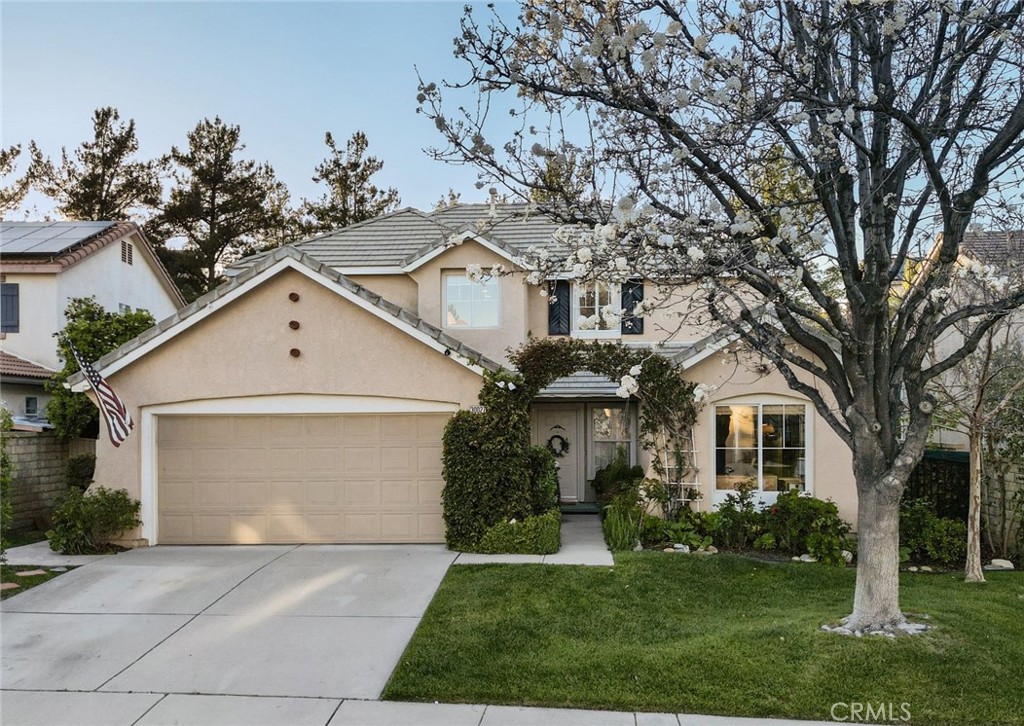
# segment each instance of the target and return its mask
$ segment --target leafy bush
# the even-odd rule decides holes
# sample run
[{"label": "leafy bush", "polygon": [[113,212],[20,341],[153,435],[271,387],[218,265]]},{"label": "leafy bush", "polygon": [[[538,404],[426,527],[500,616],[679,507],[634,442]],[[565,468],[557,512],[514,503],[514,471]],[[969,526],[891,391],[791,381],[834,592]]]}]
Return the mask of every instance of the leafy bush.
[{"label": "leafy bush", "polygon": [[606,508],[603,524],[605,539],[610,551],[624,551],[631,550],[640,542],[641,524],[643,513],[637,508],[622,508],[610,505]]},{"label": "leafy bush", "polygon": [[559,487],[558,472],[554,455],[545,446],[533,446],[528,450],[531,506],[533,515],[541,515],[559,507]]},{"label": "leafy bush", "polygon": [[748,549],[764,530],[764,515],[756,506],[752,487],[748,484],[739,486],[737,494],[728,494],[718,509],[714,538],[723,547],[734,549]]},{"label": "leafy bush", "polygon": [[905,548],[911,561],[932,561],[948,566],[955,566],[963,563],[966,558],[967,527],[965,523],[954,519],[938,517],[931,502],[926,499],[912,499],[901,502],[900,523],[900,538],[901,550]]},{"label": "leafy bush", "polygon": [[13,510],[10,493],[10,488],[12,481],[12,463],[7,451],[7,432],[11,429],[12,419],[10,412],[5,409],[0,409],[0,561],[3,561],[8,543],[9,529],[13,521]]},{"label": "leafy bush", "polygon": [[455,550],[475,551],[485,532],[499,523],[514,519],[521,521],[534,512],[534,492],[531,475],[529,396],[516,377],[506,373],[488,374],[479,398],[485,413],[460,411],[447,424],[443,439],[443,477],[446,483],[441,495],[448,547]]},{"label": "leafy bush", "polygon": [[560,549],[560,532],[561,512],[556,509],[550,509],[544,513],[527,517],[522,520],[499,522],[484,533],[474,551],[482,553],[543,554],[553,554]]},{"label": "leafy bush", "polygon": [[59,498],[53,514],[53,528],[46,533],[52,550],[66,554],[79,554],[101,552],[110,545],[111,541],[124,532],[141,524],[139,518],[140,502],[130,498],[125,490],[113,490],[100,487],[87,494],[76,488],[70,488]]},{"label": "leafy bush", "polygon": [[592,483],[597,495],[598,501],[602,506],[606,506],[619,495],[631,489],[635,489],[640,481],[644,479],[644,472],[641,466],[630,466],[628,462],[628,451],[623,445],[617,448],[615,459],[606,466],[598,470]]},{"label": "leafy bush", "polygon": [[833,564],[843,564],[842,550],[848,548],[849,524],[842,520],[834,503],[807,496],[795,490],[779,494],[776,502],[765,510],[765,531],[772,536],[777,547],[793,555],[806,552],[825,562]]},{"label": "leafy bush", "polygon": [[89,454],[83,454],[69,457],[66,463],[65,470],[65,479],[66,485],[70,488],[76,488],[83,492],[87,490],[89,486],[92,482],[95,471],[96,459],[95,455]]}]

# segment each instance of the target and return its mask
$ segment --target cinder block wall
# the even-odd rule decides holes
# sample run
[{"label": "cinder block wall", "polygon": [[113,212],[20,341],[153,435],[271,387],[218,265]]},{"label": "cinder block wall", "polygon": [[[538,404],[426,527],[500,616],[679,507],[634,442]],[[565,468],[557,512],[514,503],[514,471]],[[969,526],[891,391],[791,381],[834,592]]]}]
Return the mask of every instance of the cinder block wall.
[{"label": "cinder block wall", "polygon": [[[1000,520],[1001,498],[1000,494],[989,487],[985,487],[983,491],[982,506],[983,521],[997,527]],[[1008,508],[1012,508],[1013,496],[1024,488],[1024,468],[1018,465],[1012,467],[1007,475],[1007,494]],[[1012,531],[1011,539],[1015,544],[1019,543],[1019,521]],[[1018,544],[1016,551],[1019,556],[1024,555],[1021,551]]]},{"label": "cinder block wall", "polygon": [[52,432],[37,433],[13,431],[5,434],[7,441],[7,450],[13,464],[13,475],[11,489],[11,501],[14,514],[12,531],[21,531],[34,528],[38,521],[41,527],[48,522],[57,496],[65,489],[65,467],[68,457],[73,454],[94,453],[95,441],[78,439],[69,443],[59,441]]}]

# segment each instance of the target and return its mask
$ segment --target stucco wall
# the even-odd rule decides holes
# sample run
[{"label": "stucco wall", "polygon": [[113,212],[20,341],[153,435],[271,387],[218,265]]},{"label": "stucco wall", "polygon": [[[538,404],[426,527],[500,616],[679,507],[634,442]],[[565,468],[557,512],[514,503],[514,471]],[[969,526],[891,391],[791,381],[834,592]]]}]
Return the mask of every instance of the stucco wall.
[{"label": "stucco wall", "polygon": [[445,273],[464,274],[468,264],[477,264],[487,271],[496,263],[509,267],[508,260],[472,241],[450,249],[411,273],[418,286],[419,294],[418,314],[429,323],[444,328],[455,337],[497,362],[507,363],[506,350],[521,344],[526,338],[526,315],[527,293],[520,274],[497,277],[500,288],[501,303],[499,327],[490,329],[446,328],[447,316],[443,315],[444,277]]},{"label": "stucco wall", "polygon": [[418,287],[415,280],[411,277],[404,275],[348,275],[350,279],[388,300],[418,315],[419,298]]},{"label": "stucco wall", "polygon": [[46,405],[50,398],[40,383],[39,385],[23,384],[9,384],[5,382],[0,389],[0,403],[15,416],[26,416],[25,408],[26,398],[33,396],[37,398],[38,416],[45,417]]},{"label": "stucco wall", "polygon": [[57,355],[55,340],[52,335],[63,326],[63,304],[58,299],[57,277],[53,275],[11,273],[4,271],[5,282],[19,284],[19,331],[4,333],[2,347],[7,352],[51,369],[61,368]]},{"label": "stucco wall", "polygon": [[[103,434],[98,444],[96,481],[108,486],[125,488],[133,497],[140,498],[143,442],[154,433],[146,430],[144,412],[149,408],[177,402],[293,394],[390,397],[447,403],[455,407],[475,405],[481,382],[480,376],[296,271],[287,269],[107,379],[130,408],[137,424],[135,432],[116,450]],[[297,331],[288,327],[291,320],[301,323]],[[299,358],[289,355],[292,347],[301,350]],[[291,292],[299,293],[299,302],[288,300]]]}]

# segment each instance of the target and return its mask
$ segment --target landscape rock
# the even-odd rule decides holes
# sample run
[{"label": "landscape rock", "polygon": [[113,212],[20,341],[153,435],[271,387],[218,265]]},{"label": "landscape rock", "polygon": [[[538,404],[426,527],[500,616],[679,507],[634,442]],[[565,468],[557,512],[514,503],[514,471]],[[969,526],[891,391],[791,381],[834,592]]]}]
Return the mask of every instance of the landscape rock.
[{"label": "landscape rock", "polygon": [[676,551],[673,547],[667,547],[663,549],[663,552],[668,553],[672,553]]},{"label": "landscape rock", "polygon": [[918,572],[919,570],[920,569],[916,566],[912,566],[908,568],[909,573],[910,572]]},{"label": "landscape rock", "polygon": [[818,562],[817,558],[809,554],[806,553],[799,556],[799,561],[809,563]]},{"label": "landscape rock", "polygon": [[851,564],[853,560],[853,552],[846,550],[842,550],[841,555],[846,564]]},{"label": "landscape rock", "polygon": [[800,562],[801,560],[800,556],[794,556],[790,558],[792,559],[791,560],[795,562]]},{"label": "landscape rock", "polygon": [[65,572],[69,571],[67,567],[52,567],[51,569],[50,567],[50,572],[59,573]]},{"label": "landscape rock", "polygon": [[705,551],[709,554],[716,554],[718,553],[718,549],[716,547],[709,545],[706,549]]},{"label": "landscape rock", "polygon": [[1011,561],[1004,559],[993,559],[990,564],[984,567],[985,570],[997,571],[1000,570],[1014,570],[1014,565]]},{"label": "landscape rock", "polygon": [[920,571],[924,573],[929,573],[933,572],[933,568],[929,566],[921,566]]},{"label": "landscape rock", "polygon": [[678,543],[673,545],[673,549],[680,552],[685,553],[690,553],[690,547],[685,544],[680,544]]}]

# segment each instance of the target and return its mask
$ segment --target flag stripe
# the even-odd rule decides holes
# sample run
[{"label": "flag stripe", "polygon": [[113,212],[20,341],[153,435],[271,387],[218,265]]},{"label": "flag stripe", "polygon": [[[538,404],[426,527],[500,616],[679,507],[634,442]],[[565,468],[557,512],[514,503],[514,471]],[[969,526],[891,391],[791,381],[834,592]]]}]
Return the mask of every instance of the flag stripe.
[{"label": "flag stripe", "polygon": [[110,386],[91,365],[83,360],[79,352],[71,342],[67,341],[69,347],[85,377],[96,394],[100,410],[106,423],[110,440],[116,448],[123,442],[134,428],[134,423],[126,406]]}]

